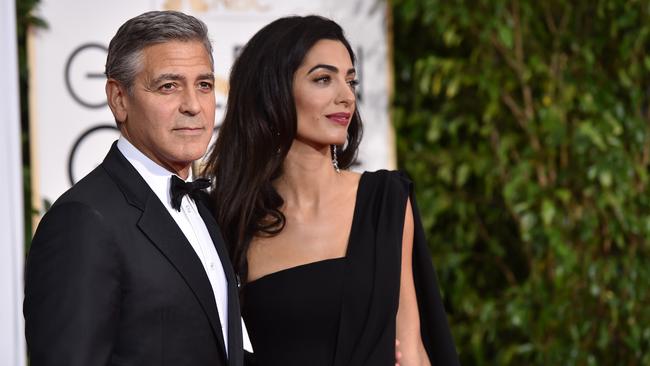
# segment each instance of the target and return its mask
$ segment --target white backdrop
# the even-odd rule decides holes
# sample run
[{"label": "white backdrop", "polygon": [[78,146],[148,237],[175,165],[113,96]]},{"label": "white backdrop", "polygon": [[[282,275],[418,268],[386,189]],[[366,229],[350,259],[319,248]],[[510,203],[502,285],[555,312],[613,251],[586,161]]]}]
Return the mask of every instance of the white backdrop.
[{"label": "white backdrop", "polygon": [[23,296],[23,274],[24,243],[22,169],[20,129],[16,29],[14,0],[2,0],[0,4],[0,78],[2,82],[2,96],[0,100],[0,120],[2,132],[0,136],[0,165],[3,171],[0,180],[0,349],[0,365],[25,366],[25,349],[23,331],[22,302]]},{"label": "white backdrop", "polygon": [[388,116],[388,76],[389,70],[386,33],[386,4],[380,0],[117,0],[110,1],[89,0],[41,0],[39,15],[49,23],[48,29],[39,29],[32,35],[31,90],[33,191],[35,203],[52,202],[75,182],[101,162],[110,145],[118,136],[111,113],[105,102],[103,73],[108,43],[120,25],[129,18],[148,10],[180,10],[198,17],[207,23],[214,48],[218,107],[215,125],[220,125],[226,98],[228,73],[236,50],[264,25],[279,17],[292,14],[318,14],[331,17],[342,25],[358,57],[357,67],[361,83],[358,102],[365,125],[365,135],[360,149],[358,170],[373,170],[394,167],[394,149]]}]

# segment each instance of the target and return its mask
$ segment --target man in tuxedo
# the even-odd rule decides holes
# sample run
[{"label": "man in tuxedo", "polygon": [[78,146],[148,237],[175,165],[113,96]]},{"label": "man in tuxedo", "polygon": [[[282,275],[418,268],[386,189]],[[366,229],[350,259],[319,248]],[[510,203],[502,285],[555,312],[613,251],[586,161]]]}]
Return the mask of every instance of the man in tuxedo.
[{"label": "man in tuxedo", "polygon": [[122,365],[230,365],[241,366],[243,362],[242,336],[236,279],[217,225],[200,198],[200,189],[210,185],[204,180],[191,181],[191,163],[205,154],[212,133],[216,108],[212,51],[205,24],[193,17],[177,12],[148,12],[126,21],[110,42],[106,65],[106,91],[108,102],[122,135],[100,165],[60,197],[43,218],[34,237],[27,262],[24,311],[31,366],[58,365],[77,366]]}]

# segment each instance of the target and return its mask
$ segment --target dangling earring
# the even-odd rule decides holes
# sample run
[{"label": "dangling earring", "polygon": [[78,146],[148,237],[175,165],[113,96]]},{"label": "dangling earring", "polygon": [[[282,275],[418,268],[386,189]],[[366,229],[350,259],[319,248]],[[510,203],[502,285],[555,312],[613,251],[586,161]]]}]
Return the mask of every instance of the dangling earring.
[{"label": "dangling earring", "polygon": [[331,145],[332,149],[332,163],[334,168],[337,173],[340,173],[340,170],[338,165],[337,154],[337,148],[335,144]]}]

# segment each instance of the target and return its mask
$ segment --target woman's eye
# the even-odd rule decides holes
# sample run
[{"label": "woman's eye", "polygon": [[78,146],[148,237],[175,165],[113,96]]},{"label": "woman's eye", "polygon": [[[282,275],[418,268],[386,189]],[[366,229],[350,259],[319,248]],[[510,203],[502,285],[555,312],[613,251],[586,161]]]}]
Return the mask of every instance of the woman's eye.
[{"label": "woman's eye", "polygon": [[355,88],[359,85],[359,80],[355,79],[351,80],[349,80],[348,83],[350,86],[350,87]]},{"label": "woman's eye", "polygon": [[317,83],[322,84],[326,84],[330,82],[331,78],[328,76],[320,76],[322,77],[317,77],[314,81]]}]

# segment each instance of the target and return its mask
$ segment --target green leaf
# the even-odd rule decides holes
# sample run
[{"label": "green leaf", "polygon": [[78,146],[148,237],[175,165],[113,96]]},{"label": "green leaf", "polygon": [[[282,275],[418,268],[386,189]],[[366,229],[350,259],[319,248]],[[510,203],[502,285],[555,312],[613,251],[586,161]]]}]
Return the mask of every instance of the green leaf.
[{"label": "green leaf", "polygon": [[556,212],[555,207],[551,201],[549,200],[543,200],[542,203],[542,220],[545,225],[549,226],[552,222]]},{"label": "green leaf", "polygon": [[509,26],[505,25],[500,25],[498,28],[498,35],[499,39],[503,44],[503,45],[509,49],[512,49],[513,45],[513,35],[512,30]]}]

